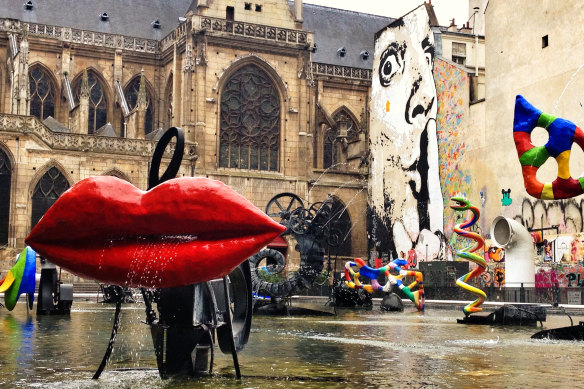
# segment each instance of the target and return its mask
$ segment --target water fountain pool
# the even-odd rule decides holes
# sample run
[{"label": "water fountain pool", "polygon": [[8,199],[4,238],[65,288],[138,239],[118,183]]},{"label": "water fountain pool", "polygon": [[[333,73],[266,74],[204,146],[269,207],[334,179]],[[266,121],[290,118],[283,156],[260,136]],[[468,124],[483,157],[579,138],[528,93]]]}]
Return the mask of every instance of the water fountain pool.
[{"label": "water fountain pool", "polygon": [[[0,325],[2,336],[0,344],[0,387],[86,388],[186,388],[210,386],[229,388],[263,388],[288,387],[302,383],[302,387],[344,387],[351,385],[382,387],[543,387],[566,387],[580,384],[584,356],[581,342],[531,340],[530,336],[540,328],[504,326],[477,326],[456,324],[456,319],[462,316],[460,309],[444,310],[430,307],[421,315],[412,306],[401,313],[389,313],[378,310],[338,310],[338,315],[329,317],[254,317],[250,341],[239,356],[243,381],[235,380],[231,356],[215,353],[215,366],[212,378],[160,380],[148,326],[142,323],[144,308],[142,304],[132,304],[124,307],[117,341],[110,362],[98,382],[91,379],[109,337],[114,305],[75,302],[70,316],[27,316],[25,304],[19,303],[13,312],[0,311]],[[548,315],[544,328],[562,327],[570,323],[566,316]],[[583,316],[572,316],[575,322],[584,320]]]}]

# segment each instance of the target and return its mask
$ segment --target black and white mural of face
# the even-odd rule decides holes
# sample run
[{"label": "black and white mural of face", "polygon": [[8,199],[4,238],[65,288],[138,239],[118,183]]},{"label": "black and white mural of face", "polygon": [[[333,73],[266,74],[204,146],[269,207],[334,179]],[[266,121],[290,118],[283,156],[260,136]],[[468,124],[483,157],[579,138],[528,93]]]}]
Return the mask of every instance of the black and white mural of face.
[{"label": "black and white mural of face", "polygon": [[371,92],[370,139],[369,226],[371,247],[383,252],[390,252],[395,256],[400,252],[408,252],[415,248],[418,259],[431,259],[439,252],[443,226],[443,203],[439,179],[439,165],[436,126],[437,100],[433,74],[434,41],[426,8],[422,6],[393,23],[376,36]]}]

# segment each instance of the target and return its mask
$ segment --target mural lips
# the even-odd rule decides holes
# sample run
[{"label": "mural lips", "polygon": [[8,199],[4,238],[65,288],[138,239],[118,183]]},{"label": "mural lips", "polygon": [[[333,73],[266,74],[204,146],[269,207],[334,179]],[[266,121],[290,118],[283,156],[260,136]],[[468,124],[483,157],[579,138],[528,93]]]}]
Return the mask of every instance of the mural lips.
[{"label": "mural lips", "polygon": [[100,176],[82,180],[62,195],[47,212],[27,237],[26,242],[45,258],[75,274],[105,283],[136,287],[172,287],[207,281],[228,274],[238,265],[284,231],[285,227],[275,222],[246,199],[221,182],[204,178],[183,177],[169,180],[145,192],[125,181],[111,176]]}]

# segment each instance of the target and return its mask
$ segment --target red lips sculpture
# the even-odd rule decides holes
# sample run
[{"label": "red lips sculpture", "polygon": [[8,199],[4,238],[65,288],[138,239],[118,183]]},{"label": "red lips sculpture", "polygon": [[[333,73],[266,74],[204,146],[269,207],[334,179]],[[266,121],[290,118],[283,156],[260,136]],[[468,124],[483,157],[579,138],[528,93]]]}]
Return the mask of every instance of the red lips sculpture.
[{"label": "red lips sculpture", "polygon": [[146,192],[125,181],[112,176],[100,176],[82,180],[62,195],[46,213],[27,238],[26,243],[47,259],[75,274],[110,284],[135,287],[173,287],[211,280],[225,275],[284,231],[285,227],[275,222],[246,199],[221,182],[204,178],[178,178],[167,181]]}]

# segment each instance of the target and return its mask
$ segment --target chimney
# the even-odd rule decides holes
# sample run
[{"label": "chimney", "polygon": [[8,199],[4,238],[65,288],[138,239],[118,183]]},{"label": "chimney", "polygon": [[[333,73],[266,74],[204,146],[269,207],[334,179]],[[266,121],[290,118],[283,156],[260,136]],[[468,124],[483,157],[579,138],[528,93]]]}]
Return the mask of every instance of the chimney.
[{"label": "chimney", "polygon": [[472,32],[472,30],[469,25],[469,22],[466,23],[466,24],[462,26],[462,28],[458,30],[458,31],[462,33],[471,34]]},{"label": "chimney", "polygon": [[303,5],[302,0],[294,0],[294,6],[295,18],[297,22],[301,22],[303,21],[302,10]]},{"label": "chimney", "polygon": [[451,23],[448,27],[447,30],[450,31],[456,32],[457,31],[457,27],[455,23],[455,19],[453,19],[455,18],[451,19]]}]

